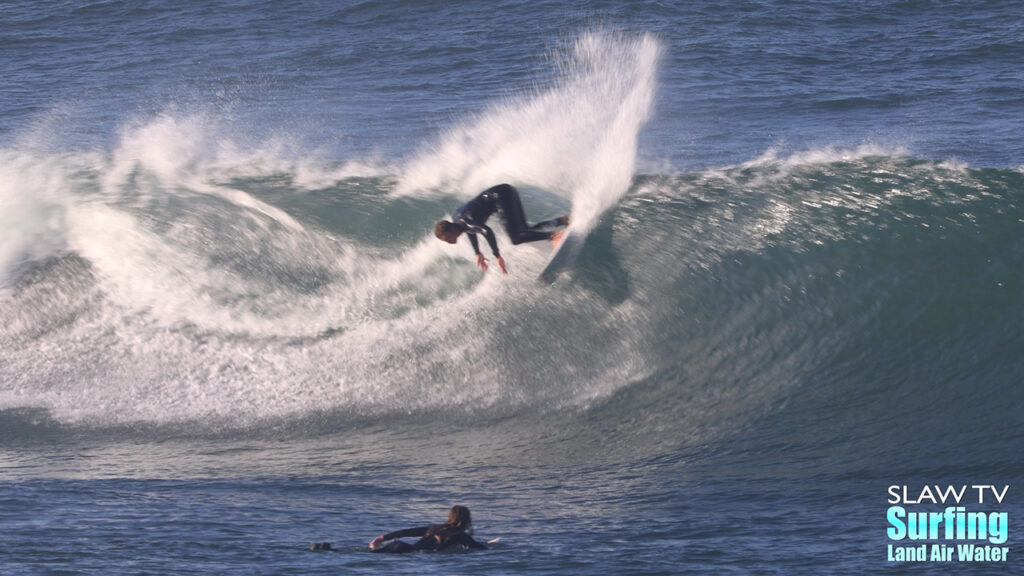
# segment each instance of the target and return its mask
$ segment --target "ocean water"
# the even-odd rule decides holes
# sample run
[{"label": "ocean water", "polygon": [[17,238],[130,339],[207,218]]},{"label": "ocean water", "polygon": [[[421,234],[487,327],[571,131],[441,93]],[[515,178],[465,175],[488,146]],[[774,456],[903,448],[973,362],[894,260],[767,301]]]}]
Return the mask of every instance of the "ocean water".
[{"label": "ocean water", "polygon": [[[1024,460],[1024,23],[1016,2],[655,2],[66,2],[14,2],[0,9],[0,487],[0,571],[4,574],[1024,574],[1019,558]],[[535,279],[552,252],[546,244],[512,246],[496,227],[511,274],[478,271],[466,240],[452,247],[431,237],[432,222],[499,181],[518,186],[531,222],[572,212],[574,232],[586,238],[574,263],[549,286]],[[893,538],[891,485],[907,511],[942,511],[953,502],[927,501],[921,487],[963,487],[965,511],[1007,515],[1006,537]],[[382,556],[366,552],[366,542],[385,531],[442,521],[453,503],[471,507],[478,539],[502,538],[490,551]],[[996,545],[1010,550],[1001,561],[891,561],[891,547]],[[330,552],[309,552],[309,542],[331,542]]]}]

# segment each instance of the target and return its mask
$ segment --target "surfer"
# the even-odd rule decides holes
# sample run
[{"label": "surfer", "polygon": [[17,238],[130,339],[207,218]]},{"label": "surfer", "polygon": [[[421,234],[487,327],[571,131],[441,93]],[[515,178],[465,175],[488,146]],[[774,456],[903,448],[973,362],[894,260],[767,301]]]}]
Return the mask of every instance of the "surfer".
[{"label": "surfer", "polygon": [[[450,509],[447,522],[443,524],[400,530],[376,537],[369,544],[370,551],[385,553],[401,553],[417,551],[439,551],[455,546],[463,546],[476,549],[488,549],[486,545],[473,539],[470,534],[472,530],[472,522],[469,508],[457,504]],[[416,537],[420,538],[417,542],[410,544],[398,539],[404,537]],[[385,546],[384,541],[392,541]]]},{"label": "surfer", "polygon": [[506,264],[499,251],[494,233],[485,223],[492,214],[498,212],[513,245],[524,243],[550,239],[557,245],[565,231],[551,229],[568,225],[569,217],[565,216],[528,226],[518,191],[510,184],[500,184],[484,191],[468,202],[459,207],[453,215],[452,221],[440,220],[434,226],[435,237],[454,245],[461,234],[468,233],[470,242],[475,252],[478,266],[484,271],[488,270],[487,260],[481,252],[478,243],[477,234],[481,234],[485,237],[502,272],[508,274]]}]

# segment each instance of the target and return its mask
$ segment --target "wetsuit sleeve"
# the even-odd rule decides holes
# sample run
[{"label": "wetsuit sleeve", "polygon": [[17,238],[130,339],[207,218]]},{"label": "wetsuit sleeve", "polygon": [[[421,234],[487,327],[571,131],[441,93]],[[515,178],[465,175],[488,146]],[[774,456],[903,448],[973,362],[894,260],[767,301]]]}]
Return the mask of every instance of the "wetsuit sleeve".
[{"label": "wetsuit sleeve", "polygon": [[462,220],[466,226],[466,230],[469,234],[469,238],[475,254],[480,254],[479,245],[475,234],[483,234],[487,241],[495,257],[501,257],[497,245],[496,238],[491,228],[485,225],[472,223]]},{"label": "wetsuit sleeve", "polygon": [[427,532],[429,527],[424,527],[412,528],[389,533],[383,536],[384,541],[407,537],[423,537]]},{"label": "wetsuit sleeve", "polygon": [[493,232],[490,228],[486,226],[482,226],[485,230],[484,234],[491,249],[493,254],[497,258],[501,257],[497,246],[496,238]]}]

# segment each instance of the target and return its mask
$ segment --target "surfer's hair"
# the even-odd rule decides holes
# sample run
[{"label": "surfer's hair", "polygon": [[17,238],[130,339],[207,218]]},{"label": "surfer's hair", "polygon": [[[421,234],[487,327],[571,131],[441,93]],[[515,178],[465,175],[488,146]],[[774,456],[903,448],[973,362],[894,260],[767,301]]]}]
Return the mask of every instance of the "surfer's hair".
[{"label": "surfer's hair", "polygon": [[460,528],[464,530],[469,528],[472,523],[470,511],[466,506],[456,505],[450,509],[447,522],[448,525],[453,527]]},{"label": "surfer's hair", "polygon": [[429,526],[427,531],[426,536],[435,538],[439,544],[457,535],[472,531],[472,524],[470,512],[466,506],[456,505],[450,509],[447,522],[443,524],[433,525]]},{"label": "surfer's hair", "polygon": [[440,239],[444,239],[445,234],[446,235],[456,227],[453,223],[446,220],[438,220],[435,224],[434,229],[434,233],[436,237]]}]

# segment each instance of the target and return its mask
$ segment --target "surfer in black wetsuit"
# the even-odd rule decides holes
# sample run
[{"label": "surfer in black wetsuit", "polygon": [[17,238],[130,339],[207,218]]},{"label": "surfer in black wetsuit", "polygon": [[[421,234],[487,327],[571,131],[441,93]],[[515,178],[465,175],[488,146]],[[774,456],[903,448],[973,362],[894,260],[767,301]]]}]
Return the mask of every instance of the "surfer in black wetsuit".
[{"label": "surfer in black wetsuit", "polygon": [[477,234],[481,234],[485,237],[502,272],[508,274],[504,260],[500,254],[494,233],[485,223],[492,214],[498,212],[513,245],[529,242],[551,239],[557,244],[564,232],[551,229],[568,225],[569,216],[542,222],[532,226],[527,224],[521,201],[517,190],[509,184],[500,184],[486,190],[473,199],[459,207],[453,215],[452,221],[440,220],[435,225],[434,232],[436,237],[449,243],[454,244],[462,233],[467,233],[477,258],[477,264],[484,272],[488,268],[486,259],[480,251]]},{"label": "surfer in black wetsuit", "polygon": [[[473,549],[487,549],[486,545],[473,539],[469,533],[473,527],[469,509],[464,506],[457,505],[452,507],[446,523],[402,530],[379,536],[369,543],[370,551],[385,553],[401,553],[419,551],[437,551],[447,549],[453,546],[462,546]],[[404,537],[419,537],[418,541],[412,544],[397,539]],[[392,541],[386,545],[382,544],[386,541]]]}]

